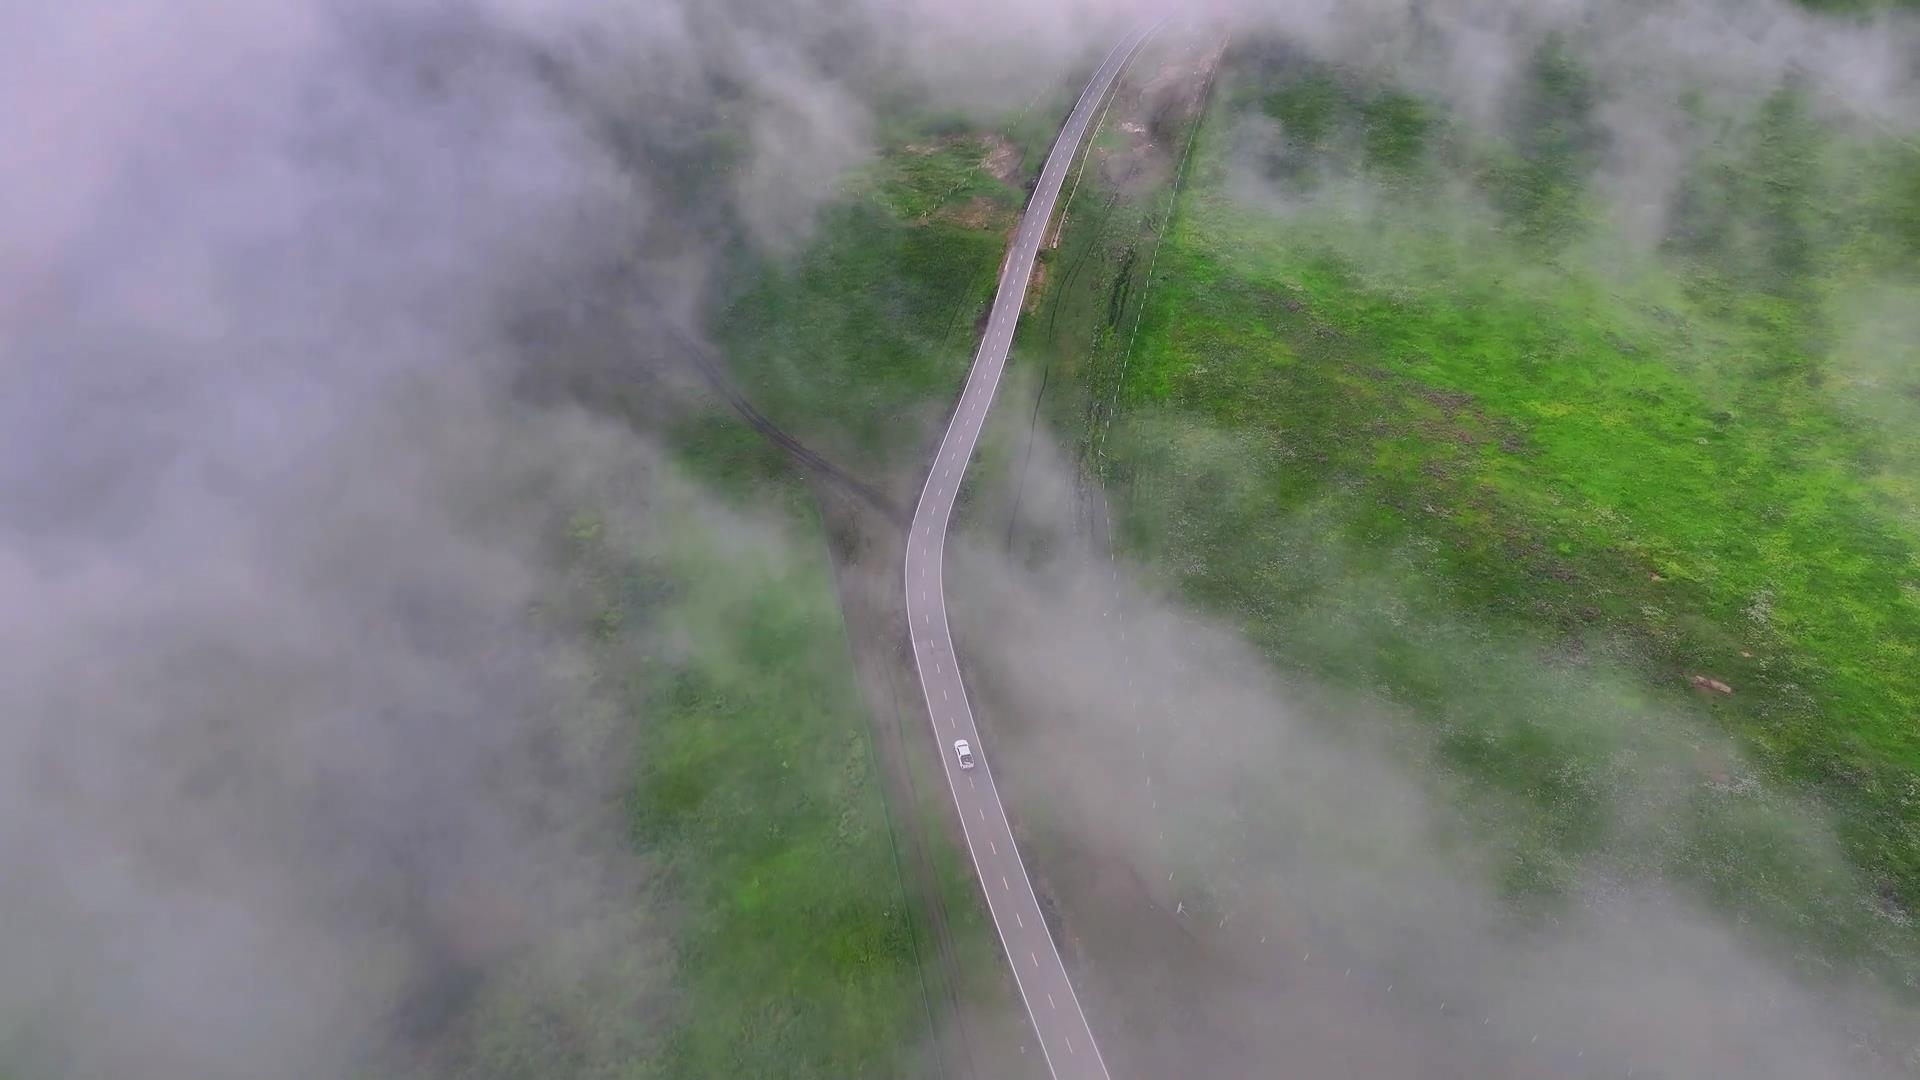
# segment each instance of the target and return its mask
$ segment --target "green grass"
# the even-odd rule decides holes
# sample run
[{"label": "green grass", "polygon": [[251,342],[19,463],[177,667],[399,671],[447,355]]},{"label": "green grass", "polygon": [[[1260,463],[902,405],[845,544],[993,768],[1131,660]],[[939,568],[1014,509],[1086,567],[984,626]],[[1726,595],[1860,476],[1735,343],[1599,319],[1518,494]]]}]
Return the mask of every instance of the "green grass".
[{"label": "green grass", "polygon": [[[674,664],[652,659],[641,672],[651,688],[638,708],[649,719],[632,804],[634,832],[643,849],[662,852],[688,922],[680,935],[681,1021],[645,1076],[911,1076],[931,1069],[927,985],[937,1010],[944,989],[980,1011],[971,1026],[990,1026],[1010,997],[968,865],[939,828],[930,829],[931,852],[962,968],[957,987],[915,967],[914,930],[926,964],[935,962],[928,927],[906,909],[869,746],[823,547],[814,561],[773,560],[736,548],[722,533],[674,528],[675,542],[617,573],[643,595],[672,597],[647,619],[670,632]],[[740,386],[776,423],[867,479],[881,482],[914,447],[965,375],[976,313],[988,297],[1020,193],[979,168],[989,143],[963,130],[944,130],[907,139],[853,178],[799,252],[744,257],[732,267],[710,319]],[[706,484],[746,503],[779,505],[803,551],[822,540],[810,501],[789,467],[731,419],[711,416],[683,423],[671,436],[681,458]],[[915,784],[927,804],[890,809],[942,824],[951,810],[932,760]],[[1024,1067],[976,1046],[988,1067],[1015,1076]]]},{"label": "green grass", "polygon": [[[1910,984],[1920,970],[1920,945],[1897,913],[1920,908],[1920,541],[1913,528],[1914,436],[1899,402],[1864,411],[1859,355],[1834,348],[1837,308],[1860,282],[1882,280],[1911,256],[1895,223],[1911,215],[1903,152],[1824,141],[1806,128],[1789,85],[1697,168],[1704,181],[1747,191],[1716,236],[1615,277],[1584,269],[1595,211],[1585,191],[1589,92],[1576,65],[1551,44],[1534,63],[1542,91],[1517,115],[1511,144],[1464,132],[1429,107],[1344,73],[1242,56],[1207,128],[1156,269],[1107,454],[1128,543],[1207,609],[1228,615],[1281,666],[1389,698],[1425,727],[1430,763],[1502,853],[1497,883],[1520,910],[1556,903],[1586,871],[1680,882],[1822,956]],[[1307,196],[1284,219],[1227,197],[1225,126],[1251,108],[1279,121],[1289,156],[1267,164],[1274,183]],[[1131,310],[1115,318],[1081,318],[1055,357],[1103,402],[1126,352]],[[1366,216],[1310,198],[1330,177],[1373,187]],[[1838,860],[1798,802],[1806,794],[1833,811],[1846,859]],[[1485,208],[1433,197],[1447,171],[1470,179]],[[1710,737],[1729,731],[1760,768],[1753,777]],[[1122,280],[1089,284],[1088,291],[1140,292],[1125,267],[1144,260],[1113,259]],[[1052,418],[1085,441],[1084,413],[1066,406]],[[1732,695],[1693,690],[1695,674],[1732,684]]]},{"label": "green grass", "polygon": [[1005,213],[1018,210],[1014,190],[979,167],[993,147],[987,138],[968,132],[910,144],[887,153],[850,185],[856,197],[871,199],[906,221],[921,222],[950,207],[976,198]]},{"label": "green grass", "polygon": [[673,668],[645,702],[650,723],[634,800],[634,832],[643,847],[659,850],[685,901],[686,928],[679,966],[691,1021],[671,1043],[660,1075],[886,1076],[899,1074],[925,1024],[915,961],[859,711],[836,635],[837,608],[818,567],[709,567],[690,544],[656,570],[670,579],[704,571],[711,583],[705,596],[668,608],[678,632],[695,638],[694,658]]},{"label": "green grass", "polygon": [[[928,413],[957,393],[975,342],[973,320],[990,295],[1019,192],[978,169],[984,146],[978,138],[950,137],[931,152],[896,148],[849,186],[848,194],[824,214],[813,242],[795,256],[748,259],[731,277],[711,322],[727,348],[733,372],[760,409],[802,439],[869,477],[887,470],[922,432]],[[959,214],[976,201],[987,210],[978,221]]]},{"label": "green grass", "polygon": [[561,896],[584,903],[544,920],[539,938],[488,965],[469,995],[425,1044],[399,1046],[363,1076],[538,1080],[557,1076],[622,1080],[700,1076],[889,1077],[933,1075],[931,1022],[914,931],[834,587],[824,532],[809,494],[780,455],[730,415],[692,414],[660,435],[667,452],[565,496],[578,509],[551,522],[547,543],[560,575],[530,616],[554,645],[549,666],[557,695],[537,752],[558,762],[600,761],[620,773],[604,812],[549,822],[554,846],[576,849],[605,871],[604,881],[569,878]]},{"label": "green grass", "polygon": [[[680,475],[650,486],[644,521],[622,527],[625,505],[587,506],[560,531],[570,580],[540,615],[560,640],[586,644],[582,681],[603,725],[638,732],[624,812],[632,847],[651,873],[644,892],[573,935],[609,954],[577,956],[560,946],[527,958],[492,982],[434,1059],[439,1072],[482,1077],[897,1077],[932,1073],[931,1013],[943,988],[922,912],[909,910],[886,814],[949,814],[936,770],[920,778],[926,806],[886,807],[833,587],[825,534],[808,490],[790,464],[731,415],[690,414],[661,434]],[[915,132],[849,181],[808,242],[795,253],[733,252],[709,321],[743,390],[776,422],[861,475],[880,481],[965,375],[975,310],[987,299],[1019,192],[978,169],[987,141],[960,128]],[[956,993],[984,1030],[1011,1001],[965,859],[934,829],[931,850],[962,967]],[[996,1075],[1019,1075],[1022,1065],[976,1052]]]},{"label": "green grass", "polygon": [[[658,540],[633,551],[597,537],[591,518],[575,522],[581,558],[605,600],[593,623],[612,656],[629,655],[619,639],[637,633],[645,658],[634,671],[608,671],[608,676],[634,680],[641,728],[630,808],[633,841],[665,878],[664,892],[678,913],[675,1026],[644,1076],[756,1075],[827,1078],[910,1075],[930,1036],[906,905],[896,867],[818,524],[790,481],[767,479],[756,493],[787,509],[773,536],[754,537],[755,526],[694,512],[676,513]],[[712,474],[780,476],[778,464],[739,427],[732,445],[710,428],[696,442],[695,469]]]},{"label": "green grass", "polygon": [[[785,530],[773,544],[740,543],[738,525],[717,519],[692,529],[676,519],[670,543],[639,556],[623,571],[588,551],[603,593],[608,572],[625,580],[616,593],[644,600],[641,679],[650,688],[637,708],[653,720],[639,748],[640,767],[629,806],[637,845],[668,858],[671,902],[694,917],[680,929],[679,992],[692,994],[648,1076],[755,1075],[844,1077],[936,1075],[930,1023],[956,1000],[979,1013],[969,1022],[975,1038],[999,1043],[989,1029],[1015,1007],[969,863],[940,827],[952,810],[935,752],[922,744],[924,717],[909,698],[904,716],[919,805],[886,805],[827,561],[826,541],[811,498],[781,456],[728,416],[694,417],[672,432],[679,459],[706,490],[726,491],[739,505],[777,509]],[[925,836],[956,953],[957,972],[940,970],[927,912],[912,909],[900,875],[910,871],[891,833],[915,813],[934,825]],[[994,1075],[1025,1076],[1026,1064],[1003,1058],[996,1045],[972,1045],[969,1058]]]}]

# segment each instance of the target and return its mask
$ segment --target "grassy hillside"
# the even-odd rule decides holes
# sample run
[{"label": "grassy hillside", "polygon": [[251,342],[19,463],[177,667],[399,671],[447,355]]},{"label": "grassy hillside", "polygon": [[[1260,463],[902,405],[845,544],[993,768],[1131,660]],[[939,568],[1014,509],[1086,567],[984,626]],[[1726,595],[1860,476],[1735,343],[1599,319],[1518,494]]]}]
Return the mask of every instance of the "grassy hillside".
[{"label": "grassy hillside", "polygon": [[917,950],[849,659],[822,532],[806,491],[750,429],[715,414],[676,437],[675,466],[555,523],[553,547],[568,576],[534,615],[565,647],[556,654],[575,715],[555,718],[553,754],[631,754],[620,829],[641,870],[603,890],[590,912],[501,969],[436,1039],[420,1074],[507,1078],[749,1075],[833,1078],[925,1075],[931,1037]]},{"label": "grassy hillside", "polygon": [[742,264],[729,282],[712,324],[728,348],[732,369],[758,405],[780,424],[863,475],[879,481],[911,447],[909,443],[958,390],[976,340],[972,318],[987,298],[1022,196],[1018,188],[987,173],[981,162],[1002,145],[977,135],[945,135],[896,146],[850,184],[845,196],[824,213],[814,240],[800,253],[764,255]]},{"label": "grassy hillside", "polygon": [[[645,869],[637,896],[601,905],[560,942],[534,950],[488,984],[438,1039],[417,1073],[497,1078],[761,1076],[843,1078],[935,1075],[933,1022],[956,1001],[972,1011],[964,1025],[989,1045],[968,1050],[995,1075],[1020,1075],[1023,1064],[998,1059],[1007,989],[967,864],[935,827],[929,851],[963,969],[958,987],[943,981],[925,912],[912,909],[889,813],[944,821],[951,808],[934,772],[922,777],[924,806],[886,804],[835,588],[826,531],[805,477],[739,419],[710,403],[656,431],[679,473],[645,480],[642,518],[633,519],[632,492],[612,491],[554,528],[555,555],[568,569],[567,584],[536,615],[561,645],[586,647],[569,669],[581,708],[568,740],[590,729],[634,763],[620,812],[627,844]],[[709,323],[742,390],[775,421],[865,479],[884,483],[958,387],[973,348],[972,313],[987,298],[1021,192],[982,166],[987,159],[1011,177],[1034,134],[1023,119],[1009,137],[981,135],[937,119],[899,131],[899,142],[847,182],[798,251],[733,251]]]},{"label": "grassy hillside", "polygon": [[[936,774],[918,777],[926,804],[890,807],[893,815],[926,814],[964,985],[945,987],[926,925],[911,926],[873,760],[816,512],[792,468],[732,419],[718,416],[681,426],[674,439],[698,474],[748,505],[780,504],[802,549],[821,543],[817,561],[773,563],[721,541],[725,527],[677,529],[668,553],[588,558],[611,605],[601,624],[630,633],[620,597],[666,598],[669,610],[646,610],[647,626],[671,629],[676,663],[654,655],[644,667],[654,677],[640,707],[656,720],[641,746],[631,811],[637,840],[666,854],[676,903],[687,915],[678,965],[687,994],[674,1033],[644,1076],[918,1076],[933,1070],[930,1025],[944,990],[985,1011],[965,1024],[993,1044],[991,1009],[1006,989],[969,869],[938,826],[951,811]],[[914,130],[849,181],[801,250],[745,256],[733,266],[710,318],[740,387],[771,419],[866,480],[886,483],[962,381],[974,342],[972,314],[987,298],[1021,194],[1012,181],[1032,134],[1018,117],[1010,137],[981,135],[945,122]],[[989,1044],[967,1052],[1007,1076],[1022,1069]]]},{"label": "grassy hillside", "polygon": [[[1109,257],[1109,275],[1057,298],[1074,329],[1025,342],[1081,381],[1084,397],[1051,413],[1084,450],[1099,440],[1109,393],[1120,402],[1102,458],[1129,545],[1208,609],[1229,615],[1282,666],[1387,696],[1425,724],[1446,781],[1501,840],[1504,892],[1526,908],[1562,895],[1586,874],[1681,881],[1773,930],[1906,984],[1920,968],[1909,917],[1920,897],[1920,540],[1913,496],[1920,463],[1906,409],[1920,394],[1885,319],[1914,300],[1917,159],[1909,147],[1823,132],[1790,82],[1747,115],[1695,114],[1710,130],[1655,254],[1613,244],[1590,175],[1599,150],[1592,85],[1564,43],[1549,42],[1534,59],[1505,136],[1473,131],[1398,87],[1259,49],[1241,48],[1224,77],[1163,244]],[[1795,805],[1807,793],[1835,811],[1847,862],[1835,862]],[[1688,731],[1732,731],[1754,768]]]},{"label": "grassy hillside", "polygon": [[[638,708],[649,720],[641,741],[630,814],[635,842],[657,855],[684,923],[678,960],[681,1020],[656,1069],[656,1075],[890,1076],[908,1074],[929,1037],[914,945],[842,630],[816,520],[790,486],[785,501],[799,537],[798,555],[738,543],[738,531],[722,521],[678,521],[658,552],[591,551],[596,523],[584,517],[574,527],[605,599],[596,623],[604,637],[637,632],[656,638],[637,674],[647,688]],[[734,451],[749,459],[767,452],[751,444]],[[784,487],[769,481],[756,495],[779,494]]]}]

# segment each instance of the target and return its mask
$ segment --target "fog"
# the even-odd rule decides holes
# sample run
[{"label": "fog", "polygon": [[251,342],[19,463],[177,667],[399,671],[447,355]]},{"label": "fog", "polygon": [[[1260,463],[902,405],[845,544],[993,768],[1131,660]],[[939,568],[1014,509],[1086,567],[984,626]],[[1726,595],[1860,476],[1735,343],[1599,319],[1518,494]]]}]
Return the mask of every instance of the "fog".
[{"label": "fog", "polygon": [[[832,5],[200,3],[14,5],[0,56],[0,422],[0,863],[0,1067],[27,1076],[189,1078],[342,1077],[457,1020],[492,979],[530,981],[558,1014],[617,970],[666,969],[673,925],[608,918],[609,904],[634,905],[648,873],[617,826],[631,733],[593,719],[607,707],[577,676],[576,643],[528,616],[563,585],[550,545],[558,522],[583,505],[646,522],[716,512],[654,449],[643,424],[586,412],[562,390],[576,374],[643,380],[654,412],[667,415],[691,391],[664,359],[660,321],[697,325],[703,272],[718,244],[793,244],[840,174],[869,154],[867,106],[895,39],[925,47],[942,23]],[[643,980],[591,1005],[660,1014],[672,986]],[[715,527],[778,550],[780,527],[746,514]]]},{"label": "fog", "polygon": [[[1258,542],[1313,601],[1213,597],[1238,614],[1260,612],[1272,640],[1312,641],[1292,666],[1412,647],[1434,671],[1481,673],[1484,701],[1430,717],[1274,668],[1250,643],[1175,599],[1192,563],[1149,538],[1157,566],[1112,560],[1073,517],[1076,465],[1043,437],[1036,441],[1017,528],[994,497],[979,500],[975,534],[950,575],[962,655],[974,655],[997,763],[1046,860],[1093,852],[1065,875],[1061,900],[1086,943],[1086,965],[1107,977],[1113,1039],[1150,1074],[1256,1075],[1277,1061],[1301,1075],[1424,1076],[1624,1075],[1821,1077],[1904,1075],[1916,1062],[1911,1011],[1871,969],[1885,947],[1911,973],[1910,917],[1872,897],[1819,805],[1773,787],[1701,711],[1646,693],[1617,642],[1531,640],[1460,615],[1340,544],[1346,522],[1311,511],[1261,524]],[[1551,253],[1561,267],[1608,276],[1661,256],[1684,171],[1783,85],[1803,85],[1825,134],[1845,141],[1909,135],[1919,114],[1914,21],[1881,13],[1834,21],[1789,5],[1441,3],[1288,5],[1232,13],[1238,31],[1366,85],[1411,91],[1453,126],[1415,200],[1363,172],[1360,146],[1336,146],[1296,176],[1275,168],[1289,133],[1256,111],[1221,113],[1229,196],[1312,228],[1326,220],[1389,227],[1338,231],[1360,272],[1406,268],[1399,225],[1453,233],[1465,262],[1499,227],[1470,160],[1446,152],[1523,131],[1528,65],[1556,40],[1580,64],[1594,91],[1593,157],[1581,173],[1602,212],[1590,235]],[[1533,852],[1539,810],[1462,778],[1440,747],[1523,727],[1553,745],[1558,768],[1532,782],[1578,790],[1582,822],[1610,835],[1583,858]],[[1239,494],[1246,460],[1309,451],[1308,445],[1267,445],[1152,401],[1133,403],[1125,437],[1155,448],[1135,455],[1129,481]],[[1912,372],[1891,308],[1911,301],[1910,280],[1897,274],[1822,311],[1847,343],[1835,363],[1864,371],[1882,391]],[[1710,899],[1686,832],[1703,812],[1764,840],[1742,850],[1771,870],[1740,877],[1750,894]],[[1840,925],[1870,924],[1867,958],[1832,962],[1808,941]],[[1029,385],[1012,384],[999,438],[1026,453]],[[1558,882],[1543,915],[1508,895],[1515,872]],[[1025,533],[1024,560],[1008,560],[1001,537]],[[1415,273],[1389,274],[1398,288],[1418,292]],[[1867,408],[1905,414],[1892,399]]]},{"label": "fog", "polygon": [[[1912,1038],[1884,988],[1859,971],[1830,970],[1808,979],[1800,950],[1659,871],[1685,855],[1686,821],[1705,798],[1734,808],[1804,880],[1848,881],[1850,872],[1825,816],[1808,802],[1754,785],[1752,765],[1700,716],[1648,699],[1629,670],[1601,661],[1571,667],[1542,663],[1543,647],[1465,620],[1428,626],[1419,642],[1449,666],[1488,673],[1486,711],[1584,749],[1564,764],[1599,801],[1586,814],[1618,835],[1589,856],[1553,867],[1566,878],[1564,900],[1537,912],[1512,904],[1498,886],[1539,813],[1497,793],[1467,788],[1439,751],[1440,739],[1476,730],[1473,716],[1419,723],[1390,701],[1278,671],[1231,628],[1190,611],[1163,576],[1074,536],[1070,469],[1056,447],[1036,445],[1019,533],[1047,554],[1009,561],[993,502],[948,554],[958,647],[978,692],[995,770],[1033,841],[1029,859],[1072,863],[1058,894],[1081,942],[1114,1059],[1132,1059],[1143,1074],[1255,1075],[1273,1061],[1315,1076],[1670,1076],[1839,1077],[1899,1075]],[[1339,594],[1342,609],[1305,616],[1328,650],[1377,650],[1423,618],[1425,598],[1374,572],[1343,563],[1339,545],[1305,538],[1297,574]],[[1231,436],[1158,420],[1145,437],[1214,443],[1223,464],[1244,451]],[[1329,531],[1309,514],[1292,524],[1307,534]]]},{"label": "fog", "polygon": [[[903,96],[992,118],[1056,87],[1145,5],[1093,0],[586,3],[582,0],[290,0],[261,4],[80,1],[12,6],[0,50],[0,783],[0,1073],[166,1080],[350,1076],[460,1021],[489,983],[510,978],[559,999],[638,969],[662,971],[596,1005],[670,1015],[673,911],[617,918],[651,878],[617,820],[632,734],[578,676],[580,645],[529,615],[565,583],[551,540],[568,513],[611,500],[629,536],[664,518],[700,517],[779,558],[818,558],[774,519],[728,507],[668,461],[650,428],[696,395],[663,329],[699,327],[708,274],[727,250],[798,248],[841,177],[874,154],[883,103]],[[1654,1045],[1677,1075],[1845,1076],[1845,1025],[1709,916],[1643,882],[1617,909],[1584,911],[1557,932],[1508,945],[1445,793],[1414,781],[1387,717],[1350,739],[1329,737],[1318,692],[1280,682],[1240,644],[1150,588],[1126,585],[1143,693],[1198,702],[1215,731],[1160,746],[1195,844],[1264,869],[1220,897],[1252,906],[1283,880],[1301,912],[1416,954],[1417,979],[1461,981],[1513,1037],[1548,1028],[1563,1046]],[[1611,5],[1247,3],[1219,11],[1337,58],[1402,67],[1413,84],[1493,124],[1510,73],[1549,26],[1586,27],[1614,85],[1608,182],[1646,203],[1671,188],[1671,131],[1635,107],[1641,64],[1682,64],[1726,94],[1762,93],[1788,69],[1813,72],[1835,109],[1898,128],[1915,120],[1910,24],[1816,22],[1788,5],[1672,4],[1621,15]],[[1008,612],[1021,630],[984,661],[1019,699],[1085,718],[1118,708],[1096,602],[1103,562],[1024,568],[970,553],[979,611]],[[1114,750],[1080,758],[1056,813],[1074,845],[1160,868],[1159,826],[1089,769]],[[1073,726],[1027,737],[1030,762],[1070,758],[1096,729]],[[1672,1024],[1676,1009],[1708,997],[1720,1056]],[[639,379],[645,401],[618,415],[579,389]],[[1251,1024],[1273,1001],[1222,980],[1215,992]],[[1059,467],[1027,503],[1058,512],[1072,486]],[[1252,785],[1257,803],[1203,797]]]},{"label": "fog", "polygon": [[[1579,64],[1594,93],[1592,186],[1606,217],[1588,247],[1620,249],[1642,256],[1665,235],[1684,169],[1695,155],[1735,134],[1730,118],[1751,112],[1760,99],[1791,82],[1807,87],[1815,116],[1830,135],[1913,137],[1920,128],[1920,31],[1910,16],[1879,8],[1848,19],[1818,15],[1786,0],[1755,3],[1690,0],[1614,4],[1567,1],[1517,5],[1496,0],[1371,0],[1355,4],[1283,4],[1230,8],[1229,23],[1254,34],[1276,33],[1303,55],[1420,96],[1473,133],[1510,134],[1527,107],[1528,69],[1548,41],[1556,41]],[[1367,190],[1335,184],[1315,199],[1355,202],[1358,217],[1370,212]],[[1456,190],[1454,214],[1470,215],[1485,210]],[[1270,191],[1266,197],[1283,206],[1293,201]]]}]

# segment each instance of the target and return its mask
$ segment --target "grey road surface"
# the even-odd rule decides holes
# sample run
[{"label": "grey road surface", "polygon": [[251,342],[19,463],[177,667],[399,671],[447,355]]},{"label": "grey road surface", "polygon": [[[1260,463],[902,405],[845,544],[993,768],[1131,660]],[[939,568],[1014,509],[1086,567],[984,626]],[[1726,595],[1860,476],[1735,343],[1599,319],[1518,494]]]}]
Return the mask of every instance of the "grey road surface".
[{"label": "grey road surface", "polygon": [[[992,773],[992,752],[976,728],[953,647],[944,600],[943,559],[948,526],[957,495],[1002,374],[1035,261],[1070,164],[1091,123],[1094,112],[1128,60],[1155,30],[1158,24],[1131,31],[1106,57],[1084,90],[1045,163],[1000,276],[990,319],[962,394],[917,504],[907,545],[905,581],[914,655],[937,741],[970,853],[994,922],[1053,1077],[1104,1080],[1110,1077],[1022,863]],[[973,748],[976,766],[962,770],[952,744],[962,738]]]}]

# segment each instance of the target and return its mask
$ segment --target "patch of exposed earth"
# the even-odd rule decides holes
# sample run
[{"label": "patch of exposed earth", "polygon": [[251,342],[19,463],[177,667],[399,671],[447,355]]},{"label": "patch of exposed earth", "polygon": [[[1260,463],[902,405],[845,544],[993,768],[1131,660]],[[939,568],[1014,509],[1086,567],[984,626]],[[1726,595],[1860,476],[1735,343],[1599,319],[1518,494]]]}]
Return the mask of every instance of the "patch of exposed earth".
[{"label": "patch of exposed earth", "polygon": [[1104,179],[1130,196],[1168,184],[1183,154],[1189,132],[1205,107],[1209,86],[1226,47],[1225,38],[1186,43],[1167,52],[1139,73],[1138,80],[1114,100],[1107,138],[1096,152]]},{"label": "patch of exposed earth", "polygon": [[1008,183],[1014,183],[1020,171],[1022,156],[1018,147],[1004,135],[993,133],[983,137],[986,153],[981,162],[981,167],[998,180]]},{"label": "patch of exposed earth", "polygon": [[933,215],[932,219],[950,222],[964,228],[977,230],[994,229],[1009,231],[1017,218],[1013,211],[984,197],[976,197],[955,205],[944,206]]}]

